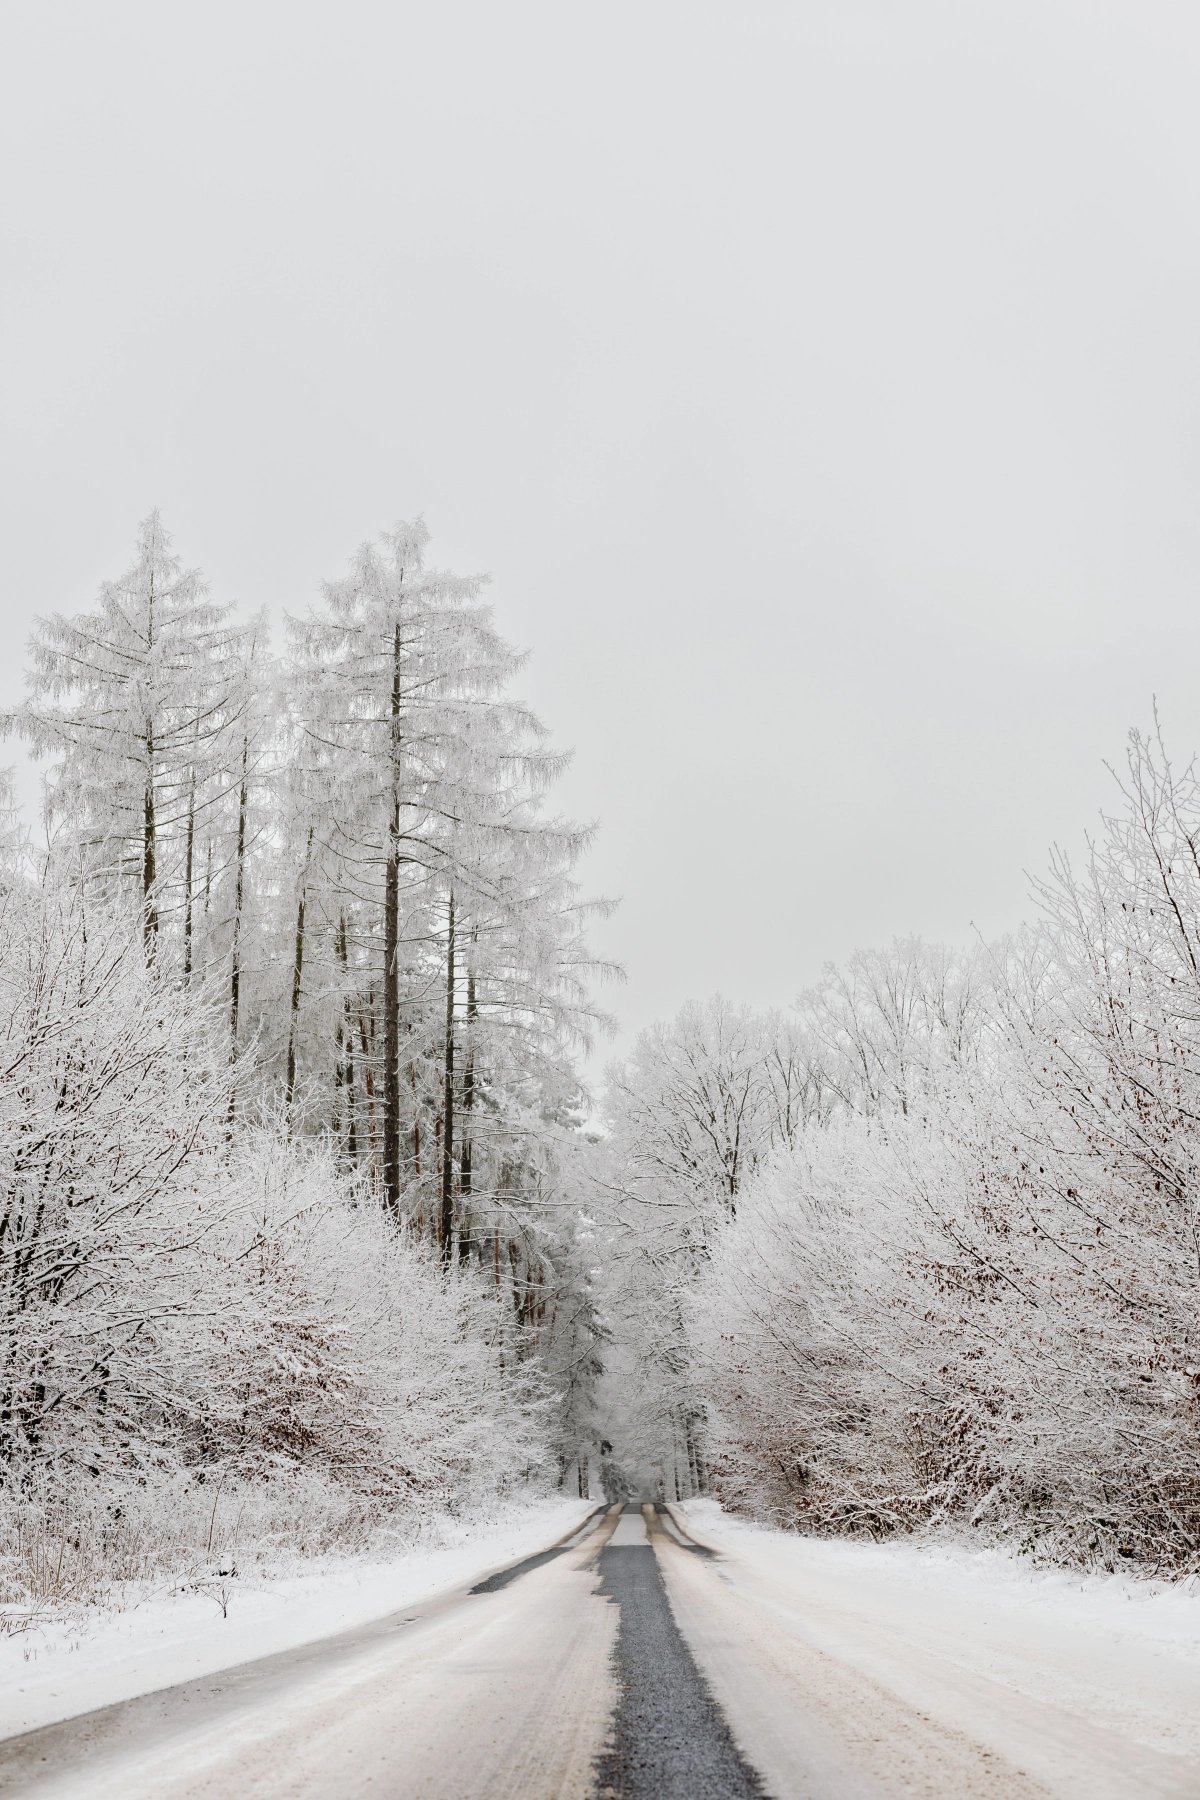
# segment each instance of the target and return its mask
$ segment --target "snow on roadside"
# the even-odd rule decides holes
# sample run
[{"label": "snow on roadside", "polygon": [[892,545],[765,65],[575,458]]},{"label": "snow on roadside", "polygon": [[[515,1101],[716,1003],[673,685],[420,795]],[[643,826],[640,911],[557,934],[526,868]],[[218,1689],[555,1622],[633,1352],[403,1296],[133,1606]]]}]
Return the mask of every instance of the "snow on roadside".
[{"label": "snow on roadside", "polygon": [[676,1509],[702,1539],[750,1566],[760,1585],[803,1622],[803,1635],[861,1667],[901,1669],[905,1649],[940,1659],[942,1666],[1061,1708],[1145,1747],[1176,1756],[1200,1758],[1200,1592],[1197,1585],[1032,1566],[1006,1552],[943,1540],[898,1539],[878,1544],[809,1538],[755,1525],[723,1513],[716,1501],[692,1501]]},{"label": "snow on roadside", "polygon": [[20,1634],[0,1638],[0,1739],[350,1629],[462,1585],[499,1565],[548,1546],[587,1516],[597,1503],[546,1496],[510,1510],[502,1522],[490,1521],[483,1526],[447,1525],[439,1547],[418,1547],[386,1560],[349,1558],[299,1564],[275,1573],[259,1568],[224,1584],[226,1614],[217,1582],[206,1593],[158,1590],[120,1611],[98,1611],[93,1617],[40,1625]]}]

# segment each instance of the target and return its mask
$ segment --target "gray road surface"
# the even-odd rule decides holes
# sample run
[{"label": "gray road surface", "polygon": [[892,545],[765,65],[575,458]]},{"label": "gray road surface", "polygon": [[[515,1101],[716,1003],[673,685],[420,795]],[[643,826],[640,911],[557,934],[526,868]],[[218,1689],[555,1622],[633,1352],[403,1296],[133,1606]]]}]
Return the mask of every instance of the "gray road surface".
[{"label": "gray road surface", "polygon": [[751,1800],[1150,1800],[1197,1800],[1200,1774],[1195,1758],[1151,1749],[1047,1695],[1039,1668],[982,1655],[974,1639],[931,1636],[884,1595],[831,1588],[810,1570],[786,1571],[748,1549],[706,1547],[688,1536],[680,1521],[649,1508],[603,1511],[569,1540],[447,1596],[332,1638],[0,1743],[0,1796],[37,1800]]},{"label": "gray road surface", "polygon": [[738,1750],[722,1712],[698,1670],[672,1614],[655,1552],[648,1537],[644,1543],[620,1543],[599,1552],[600,1588],[620,1609],[614,1662],[619,1696],[607,1744],[597,1766],[598,1795],[633,1800],[753,1800],[765,1790]]}]

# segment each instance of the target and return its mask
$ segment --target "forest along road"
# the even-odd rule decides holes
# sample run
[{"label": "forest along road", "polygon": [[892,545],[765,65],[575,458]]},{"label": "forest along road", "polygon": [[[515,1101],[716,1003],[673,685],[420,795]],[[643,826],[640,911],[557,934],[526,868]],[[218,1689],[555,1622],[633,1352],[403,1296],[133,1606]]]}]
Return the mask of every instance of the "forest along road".
[{"label": "forest along road", "polygon": [[903,1620],[827,1594],[800,1595],[735,1551],[703,1545],[670,1512],[631,1507],[590,1519],[571,1539],[457,1592],[356,1631],[0,1742],[0,1795],[87,1800],[293,1800],[739,1800],[762,1794],[781,1800],[1034,1800],[1125,1800],[1200,1796],[1200,1764],[1135,1743],[1072,1711],[1042,1701],[906,1638]]}]

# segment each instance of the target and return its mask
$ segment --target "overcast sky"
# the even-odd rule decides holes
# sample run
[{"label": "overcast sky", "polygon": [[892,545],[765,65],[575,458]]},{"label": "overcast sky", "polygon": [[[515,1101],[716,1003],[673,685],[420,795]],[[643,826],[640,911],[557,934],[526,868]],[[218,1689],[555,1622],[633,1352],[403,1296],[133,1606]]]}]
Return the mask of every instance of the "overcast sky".
[{"label": "overcast sky", "polygon": [[1151,0],[915,0],[710,4],[221,3],[182,5],[7,0],[0,29],[3,239],[0,701],[16,697],[31,615],[80,608],[130,560],[137,521],[158,504],[186,562],[202,564],[218,597],[299,610],[364,536],[421,511],[439,563],[491,573],[501,628],[533,652],[522,687],[575,759],[562,802],[602,826],[585,880],[624,900],[597,941],[629,969],[619,1004],[628,1030],[710,991],[780,1005],[850,948],[911,931],[954,941],[1015,926],[1051,840],[1078,842],[1106,795],[1104,767],[1158,695],[1170,744],[1184,758],[1200,743],[1200,8]]}]

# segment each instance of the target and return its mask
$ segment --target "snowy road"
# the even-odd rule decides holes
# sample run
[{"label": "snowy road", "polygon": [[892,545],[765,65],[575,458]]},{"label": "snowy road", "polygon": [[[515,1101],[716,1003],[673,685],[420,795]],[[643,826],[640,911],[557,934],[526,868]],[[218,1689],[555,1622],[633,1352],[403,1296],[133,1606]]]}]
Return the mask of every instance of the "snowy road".
[{"label": "snowy road", "polygon": [[[356,1631],[0,1743],[0,1794],[71,1800],[367,1800],[571,1800],[623,1795],[632,1800],[794,1800],[1034,1800],[1123,1800],[1200,1795],[1200,1760],[1188,1721],[1200,1692],[1195,1661],[1161,1646],[1151,1657],[1104,1658],[1103,1646],[1071,1645],[1016,1627],[997,1599],[998,1622],[966,1619],[937,1588],[913,1587],[768,1533],[717,1534],[714,1551],[682,1538],[682,1522],[646,1510],[607,1515],[554,1554],[534,1556],[495,1577]],[[1143,1703],[1127,1698],[1143,1679],[1154,1694]]]}]

